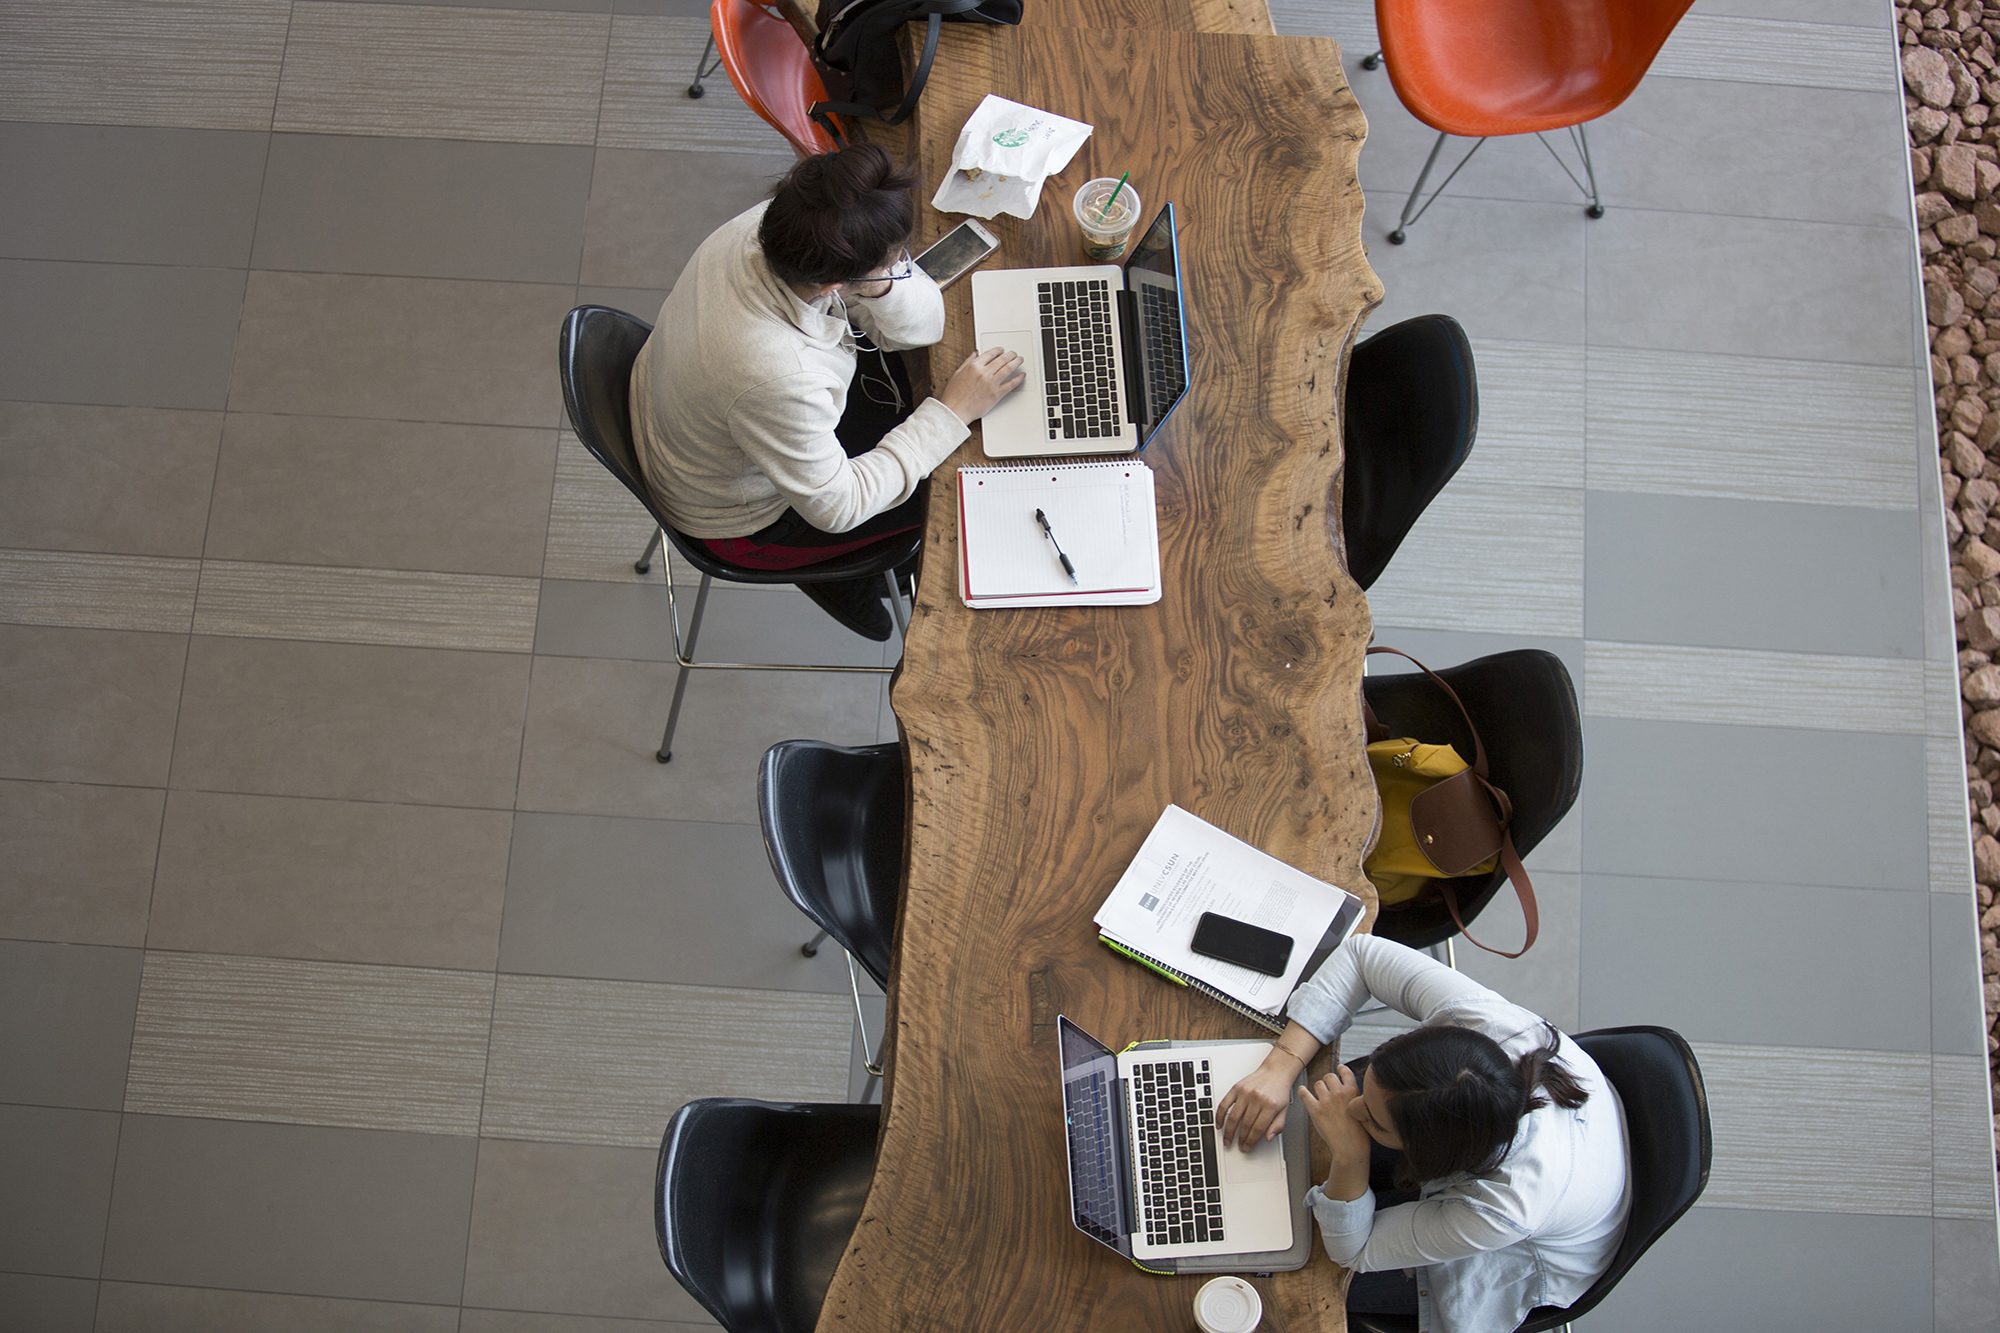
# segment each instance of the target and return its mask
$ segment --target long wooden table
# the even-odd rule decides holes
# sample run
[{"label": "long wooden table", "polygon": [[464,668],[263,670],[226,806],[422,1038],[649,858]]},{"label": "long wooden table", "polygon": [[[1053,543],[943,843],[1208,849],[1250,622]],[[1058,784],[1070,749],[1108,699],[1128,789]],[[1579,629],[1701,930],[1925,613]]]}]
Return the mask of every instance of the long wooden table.
[{"label": "long wooden table", "polygon": [[[1142,458],[1156,470],[1165,595],[1155,607],[969,611],[957,597],[954,467],[984,462],[977,435],[935,474],[924,571],[893,701],[910,762],[910,861],[890,995],[883,1125],[873,1188],[822,1309],[821,1330],[1186,1329],[1198,1279],[1148,1276],[1074,1230],[1069,1215],[1054,1020],[1061,1011],[1115,1047],[1136,1039],[1262,1036],[1249,1022],[1119,959],[1097,942],[1091,916],[1167,803],[1177,803],[1294,865],[1366,894],[1360,862],[1377,820],[1358,702],[1370,616],[1339,556],[1340,396],[1349,346],[1382,291],[1361,250],[1355,161],[1365,130],[1330,41],[1214,33],[947,26],[914,138],[929,190],[941,179],[960,125],[989,89],[1095,124],[1097,130],[1071,167],[1048,184],[1034,220],[996,220],[1006,266],[1080,262],[1067,200],[1081,181],[1131,168],[1149,215],[1168,199],[1178,204],[1193,381],[1189,396]],[[1318,1250],[1306,1269],[1262,1280],[1269,1329],[1342,1329],[1345,1275]],[[942,377],[971,350],[970,283],[947,291],[948,332],[930,360]],[[924,207],[924,241],[956,223]]]}]

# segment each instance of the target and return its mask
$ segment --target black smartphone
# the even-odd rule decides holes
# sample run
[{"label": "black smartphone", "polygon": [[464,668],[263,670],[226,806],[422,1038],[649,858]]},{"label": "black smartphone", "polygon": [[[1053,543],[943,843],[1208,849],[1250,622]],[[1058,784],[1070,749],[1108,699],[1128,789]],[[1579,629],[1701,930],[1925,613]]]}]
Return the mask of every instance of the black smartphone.
[{"label": "black smartphone", "polygon": [[940,288],[948,286],[999,248],[1000,242],[993,234],[976,221],[968,219],[914,259]]},{"label": "black smartphone", "polygon": [[1294,943],[1290,936],[1211,912],[1204,912],[1199,920],[1190,947],[1197,953],[1272,976],[1281,976],[1285,972]]}]

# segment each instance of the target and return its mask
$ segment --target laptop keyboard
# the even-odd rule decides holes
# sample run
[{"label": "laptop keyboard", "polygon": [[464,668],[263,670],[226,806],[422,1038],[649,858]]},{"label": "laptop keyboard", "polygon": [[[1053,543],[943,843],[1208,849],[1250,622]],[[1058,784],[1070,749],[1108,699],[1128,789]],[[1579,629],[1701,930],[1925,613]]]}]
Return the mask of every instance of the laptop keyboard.
[{"label": "laptop keyboard", "polygon": [[1224,1240],[1209,1063],[1182,1060],[1133,1066],[1130,1084],[1138,1123],[1140,1225],[1148,1243],[1159,1246]]},{"label": "laptop keyboard", "polygon": [[1048,438],[1070,440],[1116,437],[1120,432],[1121,421],[1113,351],[1114,325],[1110,289],[1106,280],[1039,282],[1038,301],[1043,346]]},{"label": "laptop keyboard", "polygon": [[[1077,1225],[1089,1234],[1115,1246],[1122,1240],[1113,1153],[1105,1151],[1093,1153],[1072,1153],[1072,1167],[1080,1172],[1095,1168],[1091,1177],[1072,1180]],[[1066,1084],[1067,1111],[1072,1143],[1109,1144],[1109,1126],[1105,1123],[1106,1079],[1099,1073]]]},{"label": "laptop keyboard", "polygon": [[1181,342],[1182,328],[1178,295],[1170,289],[1148,283],[1138,288],[1141,321],[1147,334],[1141,341],[1146,350],[1146,387],[1154,418],[1178,397],[1184,387],[1185,357]]}]

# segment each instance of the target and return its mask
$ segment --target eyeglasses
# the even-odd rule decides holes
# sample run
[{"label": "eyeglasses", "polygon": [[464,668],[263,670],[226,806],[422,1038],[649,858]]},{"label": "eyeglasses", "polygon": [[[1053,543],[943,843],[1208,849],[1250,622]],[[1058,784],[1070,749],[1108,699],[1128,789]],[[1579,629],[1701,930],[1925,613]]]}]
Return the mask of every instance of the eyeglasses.
[{"label": "eyeglasses", "polygon": [[885,274],[876,274],[850,280],[853,284],[900,281],[913,276],[916,271],[916,266],[907,249],[903,249],[897,260],[890,265],[890,271]]}]

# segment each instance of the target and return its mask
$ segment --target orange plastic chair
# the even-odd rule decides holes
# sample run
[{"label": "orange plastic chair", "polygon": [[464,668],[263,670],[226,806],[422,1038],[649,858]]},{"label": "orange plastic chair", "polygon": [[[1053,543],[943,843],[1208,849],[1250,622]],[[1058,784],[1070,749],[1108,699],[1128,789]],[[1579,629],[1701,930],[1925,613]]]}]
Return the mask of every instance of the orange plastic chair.
[{"label": "orange plastic chair", "polygon": [[837,150],[842,145],[808,114],[811,105],[828,99],[824,84],[797,32],[780,16],[751,0],[713,0],[711,7],[711,35],[687,95],[696,99],[704,95],[703,82],[720,64],[746,105],[786,138],[801,157]]},{"label": "orange plastic chair", "polygon": [[[1430,206],[1488,137],[1535,133],[1589,200],[1587,216],[1603,216],[1583,125],[1615,109],[1634,91],[1692,0],[1375,0],[1382,49],[1360,63],[1370,70],[1386,62],[1391,83],[1407,110],[1440,133],[1389,241],[1401,245],[1407,228]],[[1421,208],[1416,206],[1446,139],[1455,135],[1479,140]],[[1567,128],[1584,172],[1581,180],[1548,140],[1545,131]]]}]

